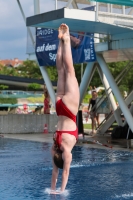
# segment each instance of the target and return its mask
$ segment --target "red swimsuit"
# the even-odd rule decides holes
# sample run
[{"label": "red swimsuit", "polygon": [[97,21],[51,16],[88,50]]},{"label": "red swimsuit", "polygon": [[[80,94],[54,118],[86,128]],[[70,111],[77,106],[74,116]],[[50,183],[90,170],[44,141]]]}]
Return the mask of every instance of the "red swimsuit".
[{"label": "red swimsuit", "polygon": [[[66,106],[63,102],[61,98],[60,101],[59,99],[56,103],[56,111],[58,116],[63,115],[61,116],[65,116],[69,118],[75,122],[76,124],[76,117]],[[78,138],[78,130],[76,127],[76,130],[72,131],[67,131],[69,130],[65,131],[64,130],[62,131],[56,131],[56,141],[55,141],[59,148],[60,148],[61,142],[61,137],[62,133],[67,133],[72,135],[76,137],[77,140]]]}]

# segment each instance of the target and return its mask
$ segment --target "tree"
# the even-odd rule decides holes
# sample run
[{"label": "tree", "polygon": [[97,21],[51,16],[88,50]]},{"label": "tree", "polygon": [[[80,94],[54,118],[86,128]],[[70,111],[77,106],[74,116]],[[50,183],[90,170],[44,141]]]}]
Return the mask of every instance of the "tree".
[{"label": "tree", "polygon": [[[133,80],[132,82],[133,73],[133,69],[131,66],[130,69],[126,75],[125,73],[121,81],[118,85],[121,92],[123,93],[123,91],[128,91],[128,92],[132,90],[133,86]],[[114,78],[116,78],[119,74],[126,66],[129,63],[126,61],[122,62],[112,63],[110,63],[108,65],[111,72]]]},{"label": "tree", "polygon": [[30,78],[41,79],[42,77],[41,72],[39,66],[36,61],[27,60],[23,62],[23,64],[16,68],[17,72],[18,70],[19,76]]},{"label": "tree", "polygon": [[39,90],[41,87],[41,85],[37,83],[32,83],[28,85],[28,89],[34,91]]},{"label": "tree", "polygon": [[58,75],[57,70],[55,66],[47,66],[46,69],[48,74],[51,81],[57,81],[58,77]]},{"label": "tree", "polygon": [[[36,61],[27,60],[25,61],[24,61],[22,65],[18,67],[14,68],[9,68],[5,66],[0,65],[0,74],[8,75],[12,76],[16,76],[29,78],[42,79],[42,75],[40,70],[40,66],[38,65]],[[118,86],[120,87],[121,91],[126,90],[126,91],[130,91],[133,87],[132,79],[133,75],[133,69],[131,68],[129,73],[124,77]],[[129,62],[114,62],[112,63],[108,63],[107,65],[110,71],[114,78],[115,79],[124,68],[127,64]],[[49,77],[51,81],[56,81],[58,80],[58,76],[56,66],[47,66],[46,69]],[[97,70],[96,70],[92,79],[90,85],[95,86],[97,87],[102,85],[102,83],[101,81],[98,73]],[[79,84],[80,86],[81,80],[81,64],[74,64],[75,72]],[[83,72],[86,68],[86,63],[84,63],[83,68]]]},{"label": "tree", "polygon": [[19,74],[15,68],[10,68],[6,66],[0,66],[0,74],[12,76],[19,76]]},{"label": "tree", "polygon": [[9,86],[5,85],[0,85],[0,90],[4,90],[9,88]]},{"label": "tree", "polygon": [[93,77],[92,78],[91,82],[90,83],[90,84],[93,88],[94,86],[97,87],[102,86],[102,82],[99,75],[98,71],[96,70]]}]

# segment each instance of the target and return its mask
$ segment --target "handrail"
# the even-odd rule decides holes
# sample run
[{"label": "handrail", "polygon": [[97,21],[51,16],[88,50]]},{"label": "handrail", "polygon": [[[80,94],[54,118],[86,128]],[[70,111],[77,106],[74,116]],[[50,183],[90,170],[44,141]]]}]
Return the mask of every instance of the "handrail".
[{"label": "handrail", "polygon": [[129,6],[133,7],[133,1],[131,0],[127,0],[129,1],[125,0],[124,1],[122,0],[90,0],[93,1],[98,2],[102,2],[106,4],[109,4],[107,3],[112,4],[122,5]]}]

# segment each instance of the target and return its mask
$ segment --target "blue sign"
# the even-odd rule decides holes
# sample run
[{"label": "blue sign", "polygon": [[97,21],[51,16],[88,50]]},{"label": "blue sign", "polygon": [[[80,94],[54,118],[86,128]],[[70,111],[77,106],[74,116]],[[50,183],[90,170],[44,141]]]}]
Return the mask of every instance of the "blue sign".
[{"label": "blue sign", "polygon": [[[37,28],[36,31],[36,55],[40,66],[55,66],[56,64],[56,56],[59,42],[58,35],[58,31],[53,29],[39,28]],[[93,62],[97,59],[96,58],[94,47],[94,34],[86,33],[83,32],[73,33],[70,32],[71,47],[72,51],[73,62],[74,64],[79,63],[89,62]]]}]

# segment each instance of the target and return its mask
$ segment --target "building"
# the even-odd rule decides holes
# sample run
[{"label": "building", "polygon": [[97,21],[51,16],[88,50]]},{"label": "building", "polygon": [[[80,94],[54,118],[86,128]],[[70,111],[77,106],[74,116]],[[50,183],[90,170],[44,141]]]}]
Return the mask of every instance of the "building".
[{"label": "building", "polygon": [[12,59],[8,60],[10,59],[0,60],[0,65],[2,65],[10,68],[14,68],[18,67],[18,66],[23,64],[23,61],[18,59],[19,58],[15,58],[13,59]]}]

